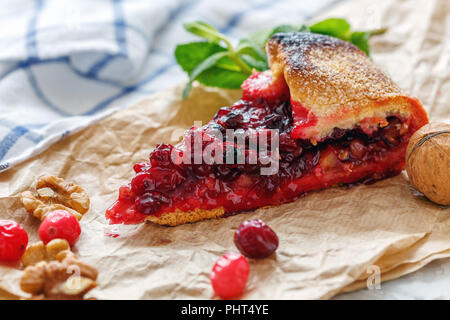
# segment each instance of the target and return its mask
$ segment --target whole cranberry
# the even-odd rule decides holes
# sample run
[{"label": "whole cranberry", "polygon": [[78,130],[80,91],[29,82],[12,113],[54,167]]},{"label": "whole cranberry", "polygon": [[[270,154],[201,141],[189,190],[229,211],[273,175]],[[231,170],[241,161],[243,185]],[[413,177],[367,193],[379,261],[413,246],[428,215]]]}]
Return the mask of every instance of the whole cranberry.
[{"label": "whole cranberry", "polygon": [[160,143],[156,147],[150,154],[149,159],[152,167],[167,167],[171,166],[172,162],[171,161],[171,154],[173,147],[173,145]]},{"label": "whole cranberry", "polygon": [[[174,169],[170,169],[152,168],[151,174],[155,182],[155,190],[161,191],[165,191],[165,192],[173,190],[185,180],[185,178],[179,170]],[[151,187],[147,190],[153,190]]]},{"label": "whole cranberry", "polygon": [[242,254],[250,258],[264,258],[270,256],[278,247],[279,241],[275,232],[259,218],[255,220],[250,220],[242,222],[235,233],[234,242],[236,246]]},{"label": "whole cranberry", "polygon": [[72,214],[65,210],[56,210],[49,213],[45,218],[41,224],[38,230],[39,238],[46,244],[54,239],[64,239],[68,241],[71,247],[75,244],[79,237],[81,233],[81,229],[79,224],[76,218]]},{"label": "whole cranberry", "polygon": [[228,113],[227,116],[222,119],[228,129],[231,129],[239,127],[242,123],[244,119],[243,115],[241,113],[233,112]]},{"label": "whole cranberry", "polygon": [[236,253],[229,253],[220,257],[212,269],[210,276],[211,283],[215,294],[224,299],[230,299],[238,296],[242,293],[246,286],[250,270],[249,264],[246,258],[240,254]]},{"label": "whole cranberry", "polygon": [[136,175],[131,181],[131,189],[135,194],[139,195],[143,193],[147,190],[154,190],[155,188],[155,183],[156,185],[154,178],[150,173],[146,172],[140,172],[136,174]]},{"label": "whole cranberry", "polygon": [[170,198],[166,197],[163,193],[155,191],[149,191],[136,198],[135,203],[135,207],[139,212],[147,215],[155,213],[159,210],[161,205],[166,204],[171,204]]},{"label": "whole cranberry", "polygon": [[28,237],[27,233],[23,227],[19,224],[13,221],[7,220],[0,220],[0,261],[9,262],[14,261],[18,261],[22,256],[26,249],[28,242]]},{"label": "whole cranberry", "polygon": [[144,194],[136,198],[135,202],[135,206],[138,211],[143,214],[149,215],[154,213],[160,209],[161,203],[156,199],[149,193],[144,193]]}]

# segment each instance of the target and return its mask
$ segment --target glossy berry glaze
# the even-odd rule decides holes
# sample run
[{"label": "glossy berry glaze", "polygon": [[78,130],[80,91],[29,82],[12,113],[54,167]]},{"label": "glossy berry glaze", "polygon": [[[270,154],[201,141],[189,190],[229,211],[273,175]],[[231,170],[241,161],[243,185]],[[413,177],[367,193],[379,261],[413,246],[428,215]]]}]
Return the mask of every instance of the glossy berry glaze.
[{"label": "glossy berry glaze", "polygon": [[[149,162],[141,162],[134,165],[135,175],[130,184],[119,188],[119,198],[105,213],[111,224],[134,224],[143,222],[148,215],[159,215],[179,210],[186,212],[199,208],[206,210],[223,207],[226,215],[252,210],[260,207],[293,201],[308,191],[324,188],[338,184],[371,183],[377,180],[398,174],[405,167],[405,150],[410,137],[417,129],[412,120],[393,116],[387,118],[388,125],[368,134],[358,126],[350,130],[335,129],[329,137],[313,145],[309,140],[293,139],[291,133],[299,128],[293,125],[293,114],[287,86],[283,83],[270,84],[271,78],[264,73],[256,73],[243,84],[243,99],[228,107],[221,108],[208,124],[199,128],[193,127],[186,132],[183,141],[178,145],[159,144],[150,154]],[[259,156],[256,163],[251,161],[258,151],[248,142],[269,129],[276,129],[279,133],[279,150],[274,154],[268,153],[269,157],[279,157],[279,171],[270,175],[261,175],[261,168],[268,165]],[[200,141],[200,151],[219,146],[225,156],[245,158],[245,163],[207,163],[195,160],[195,141]],[[244,148],[226,141],[226,129],[241,129],[251,133]],[[189,164],[179,159],[190,159]]]}]

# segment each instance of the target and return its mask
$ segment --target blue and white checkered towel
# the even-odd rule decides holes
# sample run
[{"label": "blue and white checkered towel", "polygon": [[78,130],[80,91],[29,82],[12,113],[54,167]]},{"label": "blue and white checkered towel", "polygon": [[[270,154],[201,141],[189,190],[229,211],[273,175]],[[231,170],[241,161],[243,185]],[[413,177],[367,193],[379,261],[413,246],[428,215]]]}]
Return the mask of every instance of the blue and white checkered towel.
[{"label": "blue and white checkered towel", "polygon": [[173,53],[176,44],[196,39],[183,30],[182,22],[200,20],[210,23],[229,36],[236,39],[263,28],[283,23],[302,23],[337,0],[255,0],[251,1],[233,0],[221,1],[201,0],[0,0],[0,172],[40,152],[69,133],[83,128],[116,110],[138,101],[153,92],[186,80],[186,76],[176,64]]}]

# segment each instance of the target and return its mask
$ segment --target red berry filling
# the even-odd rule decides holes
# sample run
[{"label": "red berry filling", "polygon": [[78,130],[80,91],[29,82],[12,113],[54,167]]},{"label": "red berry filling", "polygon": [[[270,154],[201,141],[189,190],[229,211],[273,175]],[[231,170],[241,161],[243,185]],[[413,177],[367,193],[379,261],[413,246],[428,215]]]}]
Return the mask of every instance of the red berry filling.
[{"label": "red berry filling", "polygon": [[278,247],[278,238],[275,232],[261,220],[257,219],[258,220],[248,220],[241,223],[236,232],[234,238],[234,242],[236,246],[242,254],[250,258],[264,258],[273,254]]},{"label": "red berry filling", "polygon": [[279,77],[273,78],[270,70],[265,72],[254,72],[250,77],[246,79],[242,85],[243,93],[242,99],[250,101],[258,101],[260,102],[265,101],[271,104],[277,103],[281,101],[285,101],[289,99],[289,89],[283,77]]},{"label": "red berry filling", "polygon": [[25,251],[28,243],[28,237],[27,233],[21,225],[13,221],[7,220],[0,220],[0,261],[6,262],[10,262],[17,261],[21,258]]},{"label": "red berry filling", "polygon": [[245,289],[250,270],[249,264],[246,258],[240,254],[236,253],[228,253],[219,258],[219,259],[213,267],[210,276],[211,283],[215,294],[223,299],[230,299],[239,296]]},{"label": "red berry filling", "polygon": [[[317,143],[302,139],[294,139],[292,133],[303,116],[303,127],[314,121],[314,115],[304,112],[301,105],[292,106],[289,96],[263,85],[260,92],[248,85],[250,81],[260,81],[266,74],[253,74],[244,85],[244,99],[229,107],[222,107],[207,125],[198,128],[193,127],[187,131],[183,141],[177,145],[160,144],[151,153],[148,162],[137,163],[134,167],[136,175],[128,186],[122,186],[119,191],[119,199],[107,210],[106,216],[112,224],[133,224],[143,222],[148,215],[158,216],[178,210],[186,212],[199,208],[206,210],[223,207],[227,215],[271,205],[293,201],[306,192],[340,183],[351,184],[358,182],[368,183],[397,174],[404,168],[406,147],[410,136],[417,128],[411,119],[391,116],[383,120],[377,130],[369,130],[364,126],[346,130],[336,128],[326,139]],[[244,133],[244,144],[238,143],[237,139],[231,141],[226,137],[230,129]],[[272,158],[277,160],[279,169],[275,174],[263,175],[261,170],[270,167]],[[269,130],[277,130],[279,135],[279,148],[271,150],[271,137],[274,133]],[[266,132],[268,145],[266,154],[262,153],[258,143]]]},{"label": "red berry filling", "polygon": [[318,120],[315,114],[310,110],[306,108],[300,103],[295,101],[291,101],[293,117],[293,122],[294,124],[292,132],[292,136],[296,138],[304,138],[303,131],[306,128],[316,125]]}]

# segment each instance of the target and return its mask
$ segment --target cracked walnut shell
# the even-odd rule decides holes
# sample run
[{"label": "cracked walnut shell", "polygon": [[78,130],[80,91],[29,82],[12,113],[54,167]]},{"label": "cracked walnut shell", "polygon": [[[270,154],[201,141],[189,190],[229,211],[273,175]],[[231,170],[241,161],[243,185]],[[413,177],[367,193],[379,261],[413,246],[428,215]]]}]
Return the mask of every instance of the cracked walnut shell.
[{"label": "cracked walnut shell", "polygon": [[443,205],[450,205],[450,124],[440,123],[431,123],[424,126],[415,133],[411,138],[407,148],[406,157],[407,161],[406,168],[410,181],[411,185],[424,194],[427,198],[436,203]]},{"label": "cracked walnut shell", "polygon": [[43,176],[37,181],[36,188],[36,193],[29,191],[22,192],[21,197],[21,201],[26,210],[31,213],[36,217],[43,220],[48,213],[57,210],[66,210],[75,216],[79,220],[81,219],[82,215],[88,211],[90,204],[90,200],[83,188],[75,184],[66,182],[61,178],[53,176]]}]

